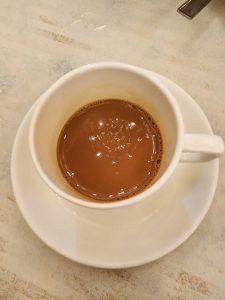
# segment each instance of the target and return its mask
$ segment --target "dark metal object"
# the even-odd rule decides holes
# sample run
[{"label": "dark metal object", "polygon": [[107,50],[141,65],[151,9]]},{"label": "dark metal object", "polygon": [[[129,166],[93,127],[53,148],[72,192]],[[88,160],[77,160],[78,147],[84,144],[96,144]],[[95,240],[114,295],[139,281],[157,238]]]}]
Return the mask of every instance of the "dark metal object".
[{"label": "dark metal object", "polygon": [[188,0],[179,7],[177,11],[181,14],[189,19],[191,19],[203,9],[211,0]]}]

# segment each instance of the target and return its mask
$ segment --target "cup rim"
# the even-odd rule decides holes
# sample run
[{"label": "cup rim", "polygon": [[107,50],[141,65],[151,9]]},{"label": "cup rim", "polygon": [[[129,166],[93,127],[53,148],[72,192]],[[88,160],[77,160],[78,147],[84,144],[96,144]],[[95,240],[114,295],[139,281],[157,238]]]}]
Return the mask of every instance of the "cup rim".
[{"label": "cup rim", "polygon": [[[166,182],[172,174],[181,156],[184,131],[184,127],[181,113],[175,98],[169,90],[160,80],[140,67],[120,62],[99,62],[97,63],[87,64],[71,71],[61,77],[47,89],[47,91],[43,93],[37,101],[37,105],[33,114],[30,125],[29,134],[29,146],[33,162],[40,176],[52,191],[56,193],[59,197],[72,203],[80,206],[97,209],[109,209],[125,207],[140,202],[149,197],[165,184]],[[134,73],[152,82],[163,93],[170,105],[174,113],[176,124],[177,122],[177,143],[172,158],[163,175],[163,176],[158,179],[150,187],[134,196],[127,199],[109,202],[98,202],[79,199],[75,196],[70,195],[58,188],[45,172],[38,158],[38,154],[35,145],[35,129],[40,115],[45,104],[48,100],[49,96],[62,86],[73,77],[81,75],[91,70],[107,69],[122,70]]]}]

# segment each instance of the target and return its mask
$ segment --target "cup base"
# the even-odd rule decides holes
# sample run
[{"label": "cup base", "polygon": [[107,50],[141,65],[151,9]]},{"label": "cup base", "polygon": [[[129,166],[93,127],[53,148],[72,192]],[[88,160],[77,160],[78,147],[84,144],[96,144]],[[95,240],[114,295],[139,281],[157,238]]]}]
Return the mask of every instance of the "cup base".
[{"label": "cup base", "polygon": [[[28,224],[39,238],[50,247],[59,253],[72,260],[88,265],[105,268],[122,268],[140,265],[157,259],[168,253],[177,247],[191,235],[203,219],[213,199],[218,179],[218,160],[200,164],[179,164],[173,175],[163,188],[152,197],[141,203],[128,207],[105,211],[98,211],[94,209],[79,207],[57,197],[40,178],[32,162],[28,144],[28,131],[32,113],[35,109],[35,105],[28,113],[21,125],[16,137],[13,149],[11,164],[12,185],[18,206]],[[162,80],[176,97],[183,115],[186,132],[193,133],[197,132],[212,133],[210,126],[204,114],[190,96],[175,84],[156,74],[154,75]],[[179,227],[175,225],[179,222]]]}]

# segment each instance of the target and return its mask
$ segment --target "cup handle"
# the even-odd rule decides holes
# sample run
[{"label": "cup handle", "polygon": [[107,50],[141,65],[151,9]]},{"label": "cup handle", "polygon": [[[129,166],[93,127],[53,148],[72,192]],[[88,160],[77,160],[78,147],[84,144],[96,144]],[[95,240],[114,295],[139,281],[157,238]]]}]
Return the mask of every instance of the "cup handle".
[{"label": "cup handle", "polygon": [[207,134],[186,134],[184,135],[183,146],[183,150],[180,161],[183,162],[203,162],[211,160],[217,158],[224,153],[224,143],[221,137],[219,136]]}]

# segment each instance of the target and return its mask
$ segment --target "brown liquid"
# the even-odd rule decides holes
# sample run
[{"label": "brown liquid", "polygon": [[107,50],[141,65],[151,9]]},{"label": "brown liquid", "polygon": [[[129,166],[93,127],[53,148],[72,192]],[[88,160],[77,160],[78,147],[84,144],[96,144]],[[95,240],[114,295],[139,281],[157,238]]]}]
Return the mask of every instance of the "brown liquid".
[{"label": "brown liquid", "polygon": [[162,157],[162,139],[158,127],[152,117],[140,107],[123,100],[111,99],[109,100],[102,100],[89,104],[73,114],[64,126],[59,137],[57,152],[59,166],[64,176],[74,189],[93,200],[102,201],[108,201],[125,199],[138,193],[150,185],[158,171]]}]

